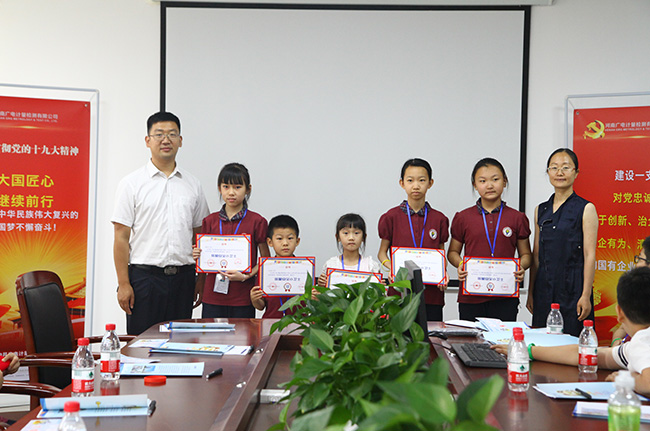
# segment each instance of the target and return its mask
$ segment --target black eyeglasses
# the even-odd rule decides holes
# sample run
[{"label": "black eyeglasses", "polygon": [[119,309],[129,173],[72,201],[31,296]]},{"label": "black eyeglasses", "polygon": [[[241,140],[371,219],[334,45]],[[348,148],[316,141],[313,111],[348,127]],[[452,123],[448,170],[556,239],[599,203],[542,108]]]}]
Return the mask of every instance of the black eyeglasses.
[{"label": "black eyeglasses", "polygon": [[634,258],[634,263],[636,264],[640,261],[638,260],[642,260],[646,262],[646,264],[648,263],[648,259],[646,258],[644,258],[639,255],[635,255]]}]

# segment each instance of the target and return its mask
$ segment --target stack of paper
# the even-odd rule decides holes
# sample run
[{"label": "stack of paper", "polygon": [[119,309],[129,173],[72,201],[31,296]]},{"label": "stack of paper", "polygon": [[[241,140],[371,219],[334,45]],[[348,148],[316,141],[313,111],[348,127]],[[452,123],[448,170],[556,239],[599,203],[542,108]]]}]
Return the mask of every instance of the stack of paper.
[{"label": "stack of paper", "polygon": [[60,418],[64,416],[64,404],[68,401],[78,401],[80,404],[80,416],[85,417],[135,416],[145,416],[149,414],[149,406],[152,401],[148,399],[146,394],[139,394],[135,395],[96,396],[88,397],[67,397],[41,398],[41,410],[36,417],[41,418]]},{"label": "stack of paper", "polygon": [[222,322],[170,322],[160,326],[160,332],[234,332],[235,328],[235,324],[233,324]]},{"label": "stack of paper", "polygon": [[[534,388],[548,397],[556,399],[586,399],[585,395],[581,393],[581,391],[590,395],[592,400],[607,400],[611,394],[615,393],[615,387],[613,382],[574,382],[572,383],[546,383],[534,385]],[[640,400],[647,401],[647,397],[639,396]]]},{"label": "stack of paper", "polygon": [[122,376],[140,376],[153,375],[176,376],[203,376],[205,362],[194,362],[192,363],[152,363],[148,364],[136,363],[131,363],[121,364],[121,368],[120,372]]}]

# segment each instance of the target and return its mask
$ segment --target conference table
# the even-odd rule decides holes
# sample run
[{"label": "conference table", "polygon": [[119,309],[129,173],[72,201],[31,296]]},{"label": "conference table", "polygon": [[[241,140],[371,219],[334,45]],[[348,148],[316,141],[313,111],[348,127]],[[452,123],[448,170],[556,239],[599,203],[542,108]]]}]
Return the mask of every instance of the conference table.
[{"label": "conference table", "polygon": [[[147,394],[149,399],[156,400],[156,409],[152,416],[85,418],[87,430],[214,431],[264,431],[276,422],[283,405],[258,403],[260,389],[277,389],[278,384],[290,380],[289,363],[300,345],[301,338],[287,330],[269,336],[270,328],[276,319],[206,319],[202,321],[215,321],[235,323],[235,332],[205,332],[179,333],[160,332],[158,324],[149,329],[123,348],[121,353],[133,357],[158,359],[162,362],[205,362],[204,376],[200,377],[168,377],[165,386],[145,386],[142,377],[122,377],[117,384],[103,381],[97,376],[94,395]],[[571,415],[576,401],[552,400],[532,388],[533,384],[549,382],[574,382],[583,379],[575,367],[538,362],[532,362],[531,367],[531,388],[523,394],[516,394],[504,389],[488,418],[489,423],[501,430],[584,430],[595,431],[608,429],[606,420],[576,418]],[[252,353],[244,356],[231,356],[215,357],[207,355],[163,354],[150,354],[147,348],[130,347],[137,340],[158,338],[182,342],[245,345],[254,345]],[[450,365],[450,391],[459,393],[474,380],[498,374],[506,380],[506,371],[481,368],[467,368],[448,348],[448,342],[468,342],[467,338],[443,340],[431,338],[431,357],[443,357]],[[10,427],[11,431],[19,430],[37,415],[38,408]],[[223,368],[223,375],[206,380],[205,375],[218,368]],[[609,372],[600,370],[593,378],[603,381]],[[69,386],[56,396],[71,396]],[[439,327],[440,323],[429,322],[429,329]],[[642,424],[641,429],[650,430],[650,425]]]}]

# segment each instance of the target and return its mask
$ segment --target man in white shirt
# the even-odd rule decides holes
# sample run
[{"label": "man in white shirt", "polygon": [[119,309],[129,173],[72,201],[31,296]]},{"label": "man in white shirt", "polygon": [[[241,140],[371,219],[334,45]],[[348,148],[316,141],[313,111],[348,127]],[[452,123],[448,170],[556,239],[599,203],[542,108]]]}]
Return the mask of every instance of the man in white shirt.
[{"label": "man in white shirt", "polygon": [[199,180],[178,167],[175,160],[183,141],[180,132],[180,120],[173,113],[159,112],[148,118],[145,142],[151,153],[151,159],[146,165],[123,178],[118,188],[115,209],[111,220],[114,225],[114,259],[118,281],[118,303],[127,314],[127,334],[138,335],[153,325],[162,321],[187,318],[191,317],[193,305],[198,306],[198,289],[202,288],[196,280],[192,250],[195,234],[200,231],[202,220],[210,213]]}]

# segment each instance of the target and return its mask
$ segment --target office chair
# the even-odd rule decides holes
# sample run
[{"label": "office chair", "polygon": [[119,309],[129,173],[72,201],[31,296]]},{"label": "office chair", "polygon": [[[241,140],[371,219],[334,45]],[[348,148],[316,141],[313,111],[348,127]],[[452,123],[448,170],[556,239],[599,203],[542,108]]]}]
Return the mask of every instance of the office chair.
[{"label": "office chair", "polygon": [[[70,314],[64,289],[60,278],[56,273],[49,271],[33,271],[18,276],[16,280],[16,289],[28,359],[55,358],[61,360],[66,360],[70,363],[76,349],[76,342],[73,331]],[[63,389],[71,383],[71,374],[69,368],[40,366],[30,368],[30,383],[45,383]],[[91,343],[101,341],[102,336],[88,337]],[[120,341],[131,341],[135,336],[120,336]]]}]

